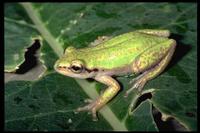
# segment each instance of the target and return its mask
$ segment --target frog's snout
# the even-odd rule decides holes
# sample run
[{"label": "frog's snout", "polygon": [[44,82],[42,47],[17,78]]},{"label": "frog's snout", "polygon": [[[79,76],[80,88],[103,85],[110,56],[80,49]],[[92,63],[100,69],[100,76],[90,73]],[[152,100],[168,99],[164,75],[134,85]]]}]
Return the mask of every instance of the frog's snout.
[{"label": "frog's snout", "polygon": [[59,66],[58,63],[58,60],[57,60],[54,65],[54,68],[56,71]]}]

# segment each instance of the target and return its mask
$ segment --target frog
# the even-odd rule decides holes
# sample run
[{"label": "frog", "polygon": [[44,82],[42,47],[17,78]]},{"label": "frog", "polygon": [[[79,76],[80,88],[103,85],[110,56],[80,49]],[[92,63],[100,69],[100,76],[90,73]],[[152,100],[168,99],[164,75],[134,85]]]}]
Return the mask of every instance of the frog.
[{"label": "frog", "polygon": [[174,53],[176,46],[176,40],[169,38],[170,34],[170,31],[166,29],[137,29],[139,30],[132,31],[115,36],[103,41],[96,45],[82,48],[76,48],[72,46],[67,47],[64,52],[63,56],[59,58],[56,62],[54,66],[55,71],[66,76],[74,78],[85,79],[91,78],[107,86],[104,92],[99,95],[95,100],[88,100],[88,104],[84,106],[76,108],[76,112],[87,111],[91,113],[94,121],[98,120],[97,116],[97,112],[103,107],[117,95],[121,88],[119,83],[114,77],[132,74],[137,76],[131,80],[132,87],[126,91],[124,96],[126,97],[136,88],[140,93],[147,82],[153,79],[161,74],[169,63]]}]

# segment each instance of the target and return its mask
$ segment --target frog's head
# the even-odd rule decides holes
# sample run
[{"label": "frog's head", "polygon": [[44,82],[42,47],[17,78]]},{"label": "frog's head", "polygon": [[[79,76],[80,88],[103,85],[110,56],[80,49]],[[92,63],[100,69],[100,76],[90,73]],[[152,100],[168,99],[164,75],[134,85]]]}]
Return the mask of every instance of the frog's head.
[{"label": "frog's head", "polygon": [[66,49],[64,54],[61,58],[57,60],[54,66],[54,69],[58,72],[62,74],[70,77],[81,78],[85,79],[86,78],[90,78],[94,76],[96,74],[92,71],[88,71],[86,68],[86,66],[83,60],[79,59],[78,58],[76,55],[75,48],[71,47],[70,47]]}]

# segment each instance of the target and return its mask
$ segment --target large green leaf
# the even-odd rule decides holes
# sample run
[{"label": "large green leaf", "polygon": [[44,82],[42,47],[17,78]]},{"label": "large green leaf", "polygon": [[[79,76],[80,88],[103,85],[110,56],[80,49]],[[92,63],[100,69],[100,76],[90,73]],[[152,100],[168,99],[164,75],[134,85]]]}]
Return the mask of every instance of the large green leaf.
[{"label": "large green leaf", "polygon": [[[39,40],[42,45],[39,58],[43,63],[46,68],[45,73],[38,79],[34,81],[11,81],[5,84],[5,129],[11,131],[57,131],[80,130],[95,130],[148,131],[157,131],[158,129],[152,116],[152,104],[162,113],[163,118],[172,117],[181,123],[188,130],[196,131],[197,127],[197,74],[196,69],[197,25],[197,7],[195,3],[178,3],[174,4],[164,3],[76,3],[39,3],[35,4],[29,3],[10,3],[5,5],[5,17],[4,21],[5,27],[5,71],[14,71],[24,60],[24,51],[34,42],[34,38]],[[123,97],[125,91],[132,86],[129,83],[131,77],[118,77],[117,79],[122,85],[122,89],[116,97],[103,108],[100,110],[98,122],[93,122],[90,115],[83,112],[76,114],[72,111],[85,103],[83,99],[88,98],[94,99],[100,94],[99,90],[106,87],[106,86],[94,81],[81,80],[69,78],[56,73],[53,69],[54,62],[62,55],[64,48],[72,45],[77,48],[86,47],[99,36],[114,36],[119,34],[145,28],[164,28],[168,29],[173,33],[172,38],[176,39],[178,45],[171,63],[164,73],[148,83],[142,92],[144,94],[149,92],[152,93],[152,98],[141,103],[139,106],[135,107],[139,96],[135,91],[127,98]]]}]

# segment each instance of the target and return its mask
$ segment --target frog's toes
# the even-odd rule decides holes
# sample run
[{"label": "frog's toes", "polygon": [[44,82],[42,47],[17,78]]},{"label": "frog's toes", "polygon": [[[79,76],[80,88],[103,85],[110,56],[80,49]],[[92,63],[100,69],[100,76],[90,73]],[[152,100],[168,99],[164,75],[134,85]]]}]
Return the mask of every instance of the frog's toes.
[{"label": "frog's toes", "polygon": [[94,101],[92,99],[88,98],[83,100],[85,101],[83,102],[88,103],[92,103]]},{"label": "frog's toes", "polygon": [[92,108],[91,113],[92,111],[92,115],[93,121],[98,121],[97,115],[96,108]]},{"label": "frog's toes", "polygon": [[93,101],[92,103],[91,100],[92,99],[87,99],[85,100],[90,100],[86,102],[90,102],[88,105],[81,107],[78,108],[77,107],[76,112],[87,111],[88,111],[92,113],[93,121],[97,121],[98,119],[97,120],[97,116],[96,112],[97,114],[96,110],[96,106],[95,108],[96,102]]},{"label": "frog's toes", "polygon": [[77,112],[86,111],[88,111],[92,109],[93,105],[92,103],[89,104],[85,106],[81,107],[80,107],[76,109]]},{"label": "frog's toes", "polygon": [[128,96],[133,90],[134,89],[136,88],[132,87],[126,91],[124,96],[125,98],[128,97]]},{"label": "frog's toes", "polygon": [[136,81],[133,87],[138,89],[139,92],[141,92],[143,88],[146,83],[146,80],[144,79],[140,79]]},{"label": "frog's toes", "polygon": [[134,79],[134,81],[135,82],[131,88],[126,91],[124,97],[127,97],[136,87],[140,93],[141,92],[143,88],[146,83],[146,80],[141,78],[138,78]]},{"label": "frog's toes", "polygon": [[129,84],[131,84],[137,81],[137,78],[133,78],[135,79],[130,80]]}]

